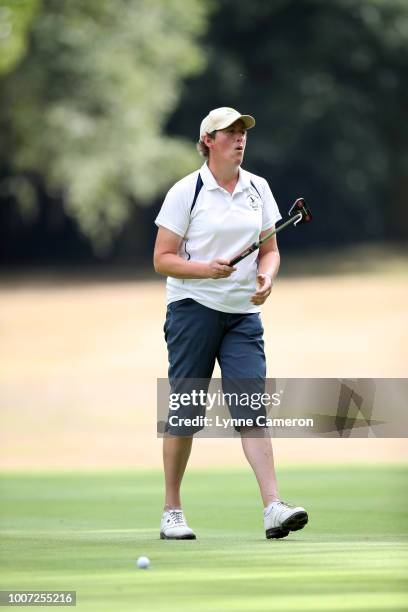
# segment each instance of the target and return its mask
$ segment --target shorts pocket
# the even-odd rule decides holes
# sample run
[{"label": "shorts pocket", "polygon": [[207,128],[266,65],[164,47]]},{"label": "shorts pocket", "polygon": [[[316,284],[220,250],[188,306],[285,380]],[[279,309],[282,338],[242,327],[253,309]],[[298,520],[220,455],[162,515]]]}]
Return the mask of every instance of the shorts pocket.
[{"label": "shorts pocket", "polygon": [[167,343],[167,340],[168,332],[172,317],[172,309],[170,308],[172,304],[167,305],[166,317],[163,328],[164,336]]},{"label": "shorts pocket", "polygon": [[180,321],[180,316],[183,317],[182,310],[185,306],[189,307],[190,305],[195,304],[194,300],[190,298],[185,298],[185,299],[174,301],[167,305],[166,317],[163,329],[166,342],[167,342],[168,334],[170,326],[173,322],[174,318],[178,315]]}]

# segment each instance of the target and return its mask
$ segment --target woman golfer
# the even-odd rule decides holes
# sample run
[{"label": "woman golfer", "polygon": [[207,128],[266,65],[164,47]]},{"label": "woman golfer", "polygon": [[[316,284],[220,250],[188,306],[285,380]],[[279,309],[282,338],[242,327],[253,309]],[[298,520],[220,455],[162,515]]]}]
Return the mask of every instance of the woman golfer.
[{"label": "woman golfer", "polygon": [[[281,261],[275,236],[234,267],[229,265],[230,259],[271,230],[281,217],[276,203],[266,180],[241,168],[247,140],[247,130],[255,125],[255,119],[226,106],[211,111],[201,122],[198,150],[207,159],[201,168],[176,183],[168,192],[156,221],[158,231],[154,253],[154,266],[157,273],[167,276],[167,314],[164,328],[169,358],[169,379],[173,391],[189,390],[193,379],[211,379],[216,359],[220,365],[224,391],[248,382],[251,390],[263,390],[266,369],[260,307],[269,297]],[[264,507],[264,526],[267,538],[283,538],[293,531],[303,528],[309,519],[304,508],[290,506],[279,499],[270,437],[263,427],[240,427],[243,451],[257,478]],[[165,480],[165,503],[160,532],[161,539],[195,539],[195,533],[188,526],[181,506],[180,487],[191,450],[193,436],[201,427],[180,427],[168,423],[163,442],[163,453]],[[254,417],[253,409],[238,404],[228,406],[232,417]],[[203,414],[204,407],[187,406],[182,409],[190,416]]]}]

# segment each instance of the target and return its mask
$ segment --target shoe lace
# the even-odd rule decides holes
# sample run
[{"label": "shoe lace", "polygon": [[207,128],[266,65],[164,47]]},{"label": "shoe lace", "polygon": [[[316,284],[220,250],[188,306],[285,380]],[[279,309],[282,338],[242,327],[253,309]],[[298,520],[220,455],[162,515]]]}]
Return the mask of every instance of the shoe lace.
[{"label": "shoe lace", "polygon": [[282,500],[277,501],[277,503],[281,506],[292,508],[296,507],[295,506],[295,505],[289,503]]},{"label": "shoe lace", "polygon": [[172,510],[171,512],[170,510],[170,515],[176,525],[184,525],[185,520],[184,522],[183,512],[180,510]]}]

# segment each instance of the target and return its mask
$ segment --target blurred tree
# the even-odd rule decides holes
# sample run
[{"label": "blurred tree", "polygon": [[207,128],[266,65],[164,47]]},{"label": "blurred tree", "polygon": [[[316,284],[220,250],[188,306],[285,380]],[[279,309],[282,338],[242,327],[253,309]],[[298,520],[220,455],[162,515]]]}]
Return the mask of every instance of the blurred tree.
[{"label": "blurred tree", "polygon": [[5,73],[13,69],[13,68],[24,54],[27,48],[27,33],[33,19],[39,7],[40,0],[22,0],[11,2],[4,0],[0,0],[0,74]]},{"label": "blurred tree", "polygon": [[306,196],[318,214],[306,233],[287,232],[281,239],[296,246],[302,241],[322,245],[363,239],[408,238],[407,176],[408,84],[408,3],[404,0],[277,0],[271,3],[260,0],[238,3],[233,0],[220,0],[212,17],[206,41],[209,68],[197,78],[189,79],[178,109],[169,124],[169,132],[187,135],[196,134],[199,121],[210,108],[227,105],[256,115],[257,129],[249,134],[250,144],[246,154],[245,167],[268,177],[279,202],[289,203],[300,194]]},{"label": "blurred tree", "polygon": [[163,136],[163,126],[178,102],[181,78],[203,69],[204,61],[196,40],[206,27],[207,5],[199,0],[189,0],[187,10],[185,0],[85,0],[49,0],[1,2],[0,14],[5,22],[0,28],[0,39],[7,52],[0,65],[0,70],[5,72],[0,83],[0,125],[3,136],[0,146],[0,161],[3,167],[2,194],[14,198],[27,220],[35,217],[39,182],[56,202],[62,200],[66,211],[77,220],[83,233],[90,237],[96,250],[105,253],[128,217],[131,201],[145,206],[177,178],[193,169],[197,159],[192,146],[181,139]]}]

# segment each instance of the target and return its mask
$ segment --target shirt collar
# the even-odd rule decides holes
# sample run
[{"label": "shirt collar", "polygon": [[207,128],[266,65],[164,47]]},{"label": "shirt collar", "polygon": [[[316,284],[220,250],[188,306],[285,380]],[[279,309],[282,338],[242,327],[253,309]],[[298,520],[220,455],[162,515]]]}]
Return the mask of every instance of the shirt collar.
[{"label": "shirt collar", "polygon": [[[216,189],[220,187],[212,173],[209,168],[206,161],[200,169],[200,174],[204,185],[207,190]],[[239,170],[239,176],[237,184],[235,188],[234,192],[244,191],[250,187],[250,180],[249,173],[240,167]]]},{"label": "shirt collar", "polygon": [[248,172],[240,167],[239,170],[239,179],[235,190],[238,191],[243,191],[251,187],[250,178],[250,176]]},{"label": "shirt collar", "polygon": [[220,187],[212,173],[209,168],[206,162],[205,162],[200,169],[200,174],[204,185],[207,190],[216,189]]}]

